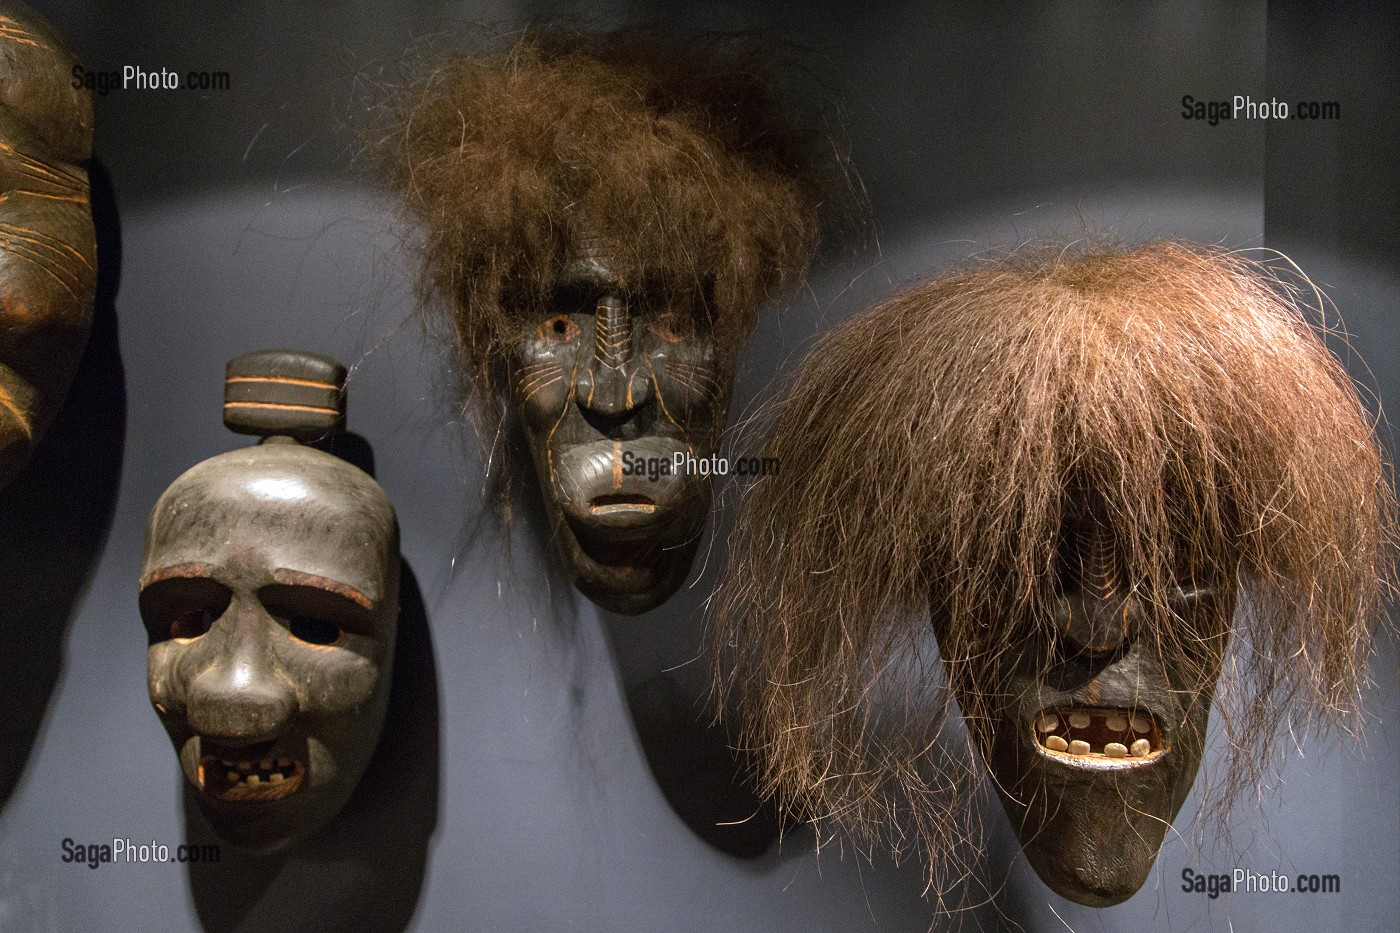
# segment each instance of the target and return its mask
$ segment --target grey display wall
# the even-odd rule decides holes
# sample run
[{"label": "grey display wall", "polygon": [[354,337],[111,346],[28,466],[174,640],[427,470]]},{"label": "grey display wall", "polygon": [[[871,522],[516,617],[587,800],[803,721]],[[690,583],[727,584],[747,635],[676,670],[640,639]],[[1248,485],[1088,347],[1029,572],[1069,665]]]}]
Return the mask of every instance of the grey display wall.
[{"label": "grey display wall", "polygon": [[[868,187],[878,246],[856,257],[829,254],[802,295],[759,327],[743,368],[735,417],[753,406],[825,326],[882,293],[987,248],[1090,230],[1136,241],[1166,236],[1288,251],[1328,292],[1348,324],[1357,372],[1390,408],[1400,399],[1396,183],[1397,13],[1378,4],[1314,14],[1275,4],[1201,3],[1186,9],[1064,2],[990,13],[977,4],[894,4],[879,13],[832,4],[582,6],[496,3],[344,4],[331,14],[272,5],[37,3],[96,72],[130,66],[230,72],[228,92],[113,92],[97,99],[98,217],[103,282],[93,340],[70,401],[30,471],[0,496],[0,737],[0,930],[925,931],[934,920],[918,863],[864,862],[832,845],[818,856],[801,826],[770,847],[763,813],[744,828],[714,826],[755,812],[733,778],[722,738],[703,728],[702,607],[721,560],[728,495],[696,583],[652,613],[632,619],[602,613],[567,587],[532,515],[517,525],[508,557],[484,498],[474,436],[455,416],[448,363],[411,322],[411,271],[385,203],[353,179],[354,137],[340,129],[357,80],[424,36],[482,21],[510,26],[531,17],[582,16],[598,24],[658,19],[707,28],[756,28],[805,48],[806,61],[844,108],[854,164]],[[145,638],[135,604],[144,520],[159,493],[190,464],[243,443],[220,426],[223,362],[251,348],[286,345],[330,353],[351,364],[349,427],[372,447],[377,477],[399,510],[406,572],[395,689],[384,740],[348,810],[322,835],[282,857],[254,859],[225,846],[217,865],[64,863],[62,843],[214,841],[184,800],[180,774],[145,692]],[[1105,930],[1387,930],[1400,910],[1400,693],[1395,645],[1387,639],[1374,665],[1365,746],[1309,744],[1284,764],[1282,782],[1236,809],[1229,846],[1195,823],[1198,795],[1187,803],[1146,887],[1125,905],[1098,911],[1061,901],[1026,868],[998,806],[988,806],[984,881],[993,901],[937,927]],[[1336,123],[1183,121],[1182,96],[1339,100],[1343,118]],[[1339,875],[1340,894],[1201,894],[1182,891],[1182,873],[1230,870]]]}]

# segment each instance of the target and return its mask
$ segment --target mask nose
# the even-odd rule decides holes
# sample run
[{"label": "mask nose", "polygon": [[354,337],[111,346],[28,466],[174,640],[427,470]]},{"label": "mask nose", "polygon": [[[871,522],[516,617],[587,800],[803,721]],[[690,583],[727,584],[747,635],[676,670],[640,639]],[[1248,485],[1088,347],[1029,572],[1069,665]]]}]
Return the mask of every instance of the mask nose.
[{"label": "mask nose", "polygon": [[1117,549],[1111,531],[1102,524],[1095,522],[1074,535],[1068,557],[1061,562],[1064,596],[1060,604],[1058,621],[1060,631],[1074,652],[1100,656],[1118,653],[1130,644],[1138,628],[1138,617],[1141,611],[1138,601],[1125,586]]},{"label": "mask nose", "polygon": [[217,621],[209,634],[222,627],[221,637],[212,645],[217,655],[190,681],[186,696],[186,714],[190,727],[202,736],[226,745],[237,747],[273,740],[288,728],[297,710],[296,696],[291,684],[283,677],[262,629],[273,622],[256,618],[256,613],[229,613]]},{"label": "mask nose", "polygon": [[634,356],[632,332],[633,318],[624,298],[609,293],[600,298],[595,310],[594,353],[576,383],[576,399],[585,418],[599,433],[619,439],[650,398],[651,387],[644,373],[640,372]]}]

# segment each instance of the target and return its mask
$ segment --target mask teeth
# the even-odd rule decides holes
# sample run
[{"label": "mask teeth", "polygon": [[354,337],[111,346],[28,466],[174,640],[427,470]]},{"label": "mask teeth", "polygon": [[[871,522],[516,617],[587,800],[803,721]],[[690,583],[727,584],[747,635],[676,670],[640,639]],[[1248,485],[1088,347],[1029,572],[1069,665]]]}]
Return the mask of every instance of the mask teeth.
[{"label": "mask teeth", "polygon": [[277,784],[290,779],[297,774],[297,765],[292,759],[284,757],[274,758],[269,757],[254,761],[233,760],[222,758],[218,759],[218,763],[224,771],[225,778],[231,786],[241,784],[253,787],[265,784]]},{"label": "mask teeth", "polygon": [[1136,710],[1093,709],[1075,708],[1066,710],[1044,710],[1036,717],[1035,730],[1038,744],[1049,751],[1075,756],[1124,759],[1142,759],[1158,755],[1164,750],[1159,731],[1150,715]]},{"label": "mask teeth", "polygon": [[270,756],[254,759],[230,758],[219,756],[205,756],[199,763],[198,784],[205,793],[215,799],[230,802],[268,802],[282,799],[300,790],[306,773],[305,766],[295,758]]}]

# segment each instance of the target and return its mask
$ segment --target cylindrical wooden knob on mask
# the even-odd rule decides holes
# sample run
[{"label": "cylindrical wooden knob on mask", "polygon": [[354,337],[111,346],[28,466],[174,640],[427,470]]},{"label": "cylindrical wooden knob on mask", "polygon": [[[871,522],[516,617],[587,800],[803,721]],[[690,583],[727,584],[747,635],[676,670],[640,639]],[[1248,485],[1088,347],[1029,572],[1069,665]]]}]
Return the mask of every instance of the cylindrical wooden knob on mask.
[{"label": "cylindrical wooden knob on mask", "polygon": [[225,426],[237,433],[267,437],[286,436],[303,442],[316,441],[343,430],[345,419],[345,394],[346,366],[327,356],[303,351],[272,349],[246,353],[229,361],[226,368],[224,418]]}]

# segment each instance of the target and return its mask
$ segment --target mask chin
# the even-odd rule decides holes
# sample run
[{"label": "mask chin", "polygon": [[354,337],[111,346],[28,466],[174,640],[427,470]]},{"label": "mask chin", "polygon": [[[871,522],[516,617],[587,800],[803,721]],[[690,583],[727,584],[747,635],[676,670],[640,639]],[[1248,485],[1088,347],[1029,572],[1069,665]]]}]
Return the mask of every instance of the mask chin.
[{"label": "mask chin", "polygon": [[254,853],[269,854],[284,850],[312,836],[336,818],[354,792],[378,742],[387,710],[388,681],[386,676],[358,711],[324,712],[292,724],[287,731],[272,739],[253,743],[223,742],[191,732],[185,722],[166,719],[166,726],[178,748],[181,768],[199,811],[220,838]]},{"label": "mask chin", "polygon": [[1190,708],[1184,710],[1163,665],[1136,644],[1118,658],[1071,686],[1051,672],[1035,671],[1023,660],[1009,686],[1011,699],[999,709],[992,735],[979,735],[998,794],[1032,868],[1052,890],[1071,901],[1096,908],[1125,902],[1145,884],[1167,831],[1191,789],[1200,764],[1211,697],[1210,688],[1196,692]]},{"label": "mask chin", "polygon": [[589,599],[608,611],[629,615],[641,614],[663,603],[681,587],[687,577],[699,545],[710,500],[709,481],[679,484],[668,497],[634,501],[627,494],[605,493],[592,498],[584,508],[570,508],[553,496],[547,501],[553,533],[571,582]]}]

